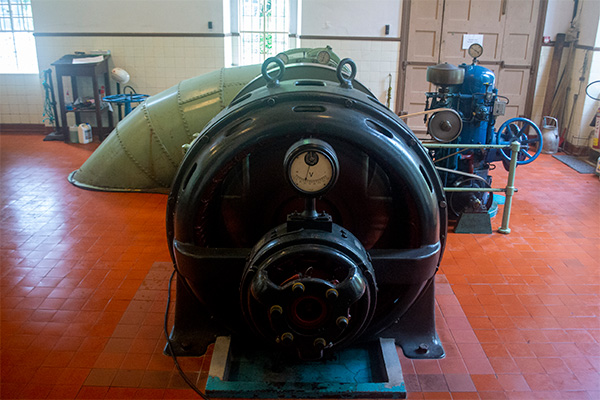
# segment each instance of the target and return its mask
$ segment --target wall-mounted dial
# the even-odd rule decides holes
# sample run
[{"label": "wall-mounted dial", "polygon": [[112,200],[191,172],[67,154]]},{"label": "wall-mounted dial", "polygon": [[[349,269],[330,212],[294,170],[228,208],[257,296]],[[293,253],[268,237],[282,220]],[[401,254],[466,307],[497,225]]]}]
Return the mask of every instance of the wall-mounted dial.
[{"label": "wall-mounted dial", "polygon": [[316,196],[322,194],[333,186],[337,180],[339,169],[339,163],[335,152],[329,144],[321,140],[312,138],[302,140],[297,142],[289,148],[284,160],[284,166],[287,178],[291,184],[296,190],[305,195]]}]

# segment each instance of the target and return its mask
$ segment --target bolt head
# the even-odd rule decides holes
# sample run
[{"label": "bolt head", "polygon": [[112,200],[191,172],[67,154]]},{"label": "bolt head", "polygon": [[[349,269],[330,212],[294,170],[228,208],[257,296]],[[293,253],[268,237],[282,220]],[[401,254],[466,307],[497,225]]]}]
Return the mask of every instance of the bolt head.
[{"label": "bolt head", "polygon": [[326,340],[323,338],[318,338],[314,340],[313,345],[315,348],[321,350],[325,348],[327,344]]},{"label": "bolt head", "polygon": [[270,313],[271,317],[278,317],[282,315],[283,314],[283,310],[281,306],[277,305],[273,305],[270,309]]},{"label": "bolt head", "polygon": [[326,291],[326,298],[329,300],[336,300],[339,296],[338,290],[331,288]]},{"label": "bolt head", "polygon": [[280,340],[282,344],[287,346],[292,344],[294,340],[294,338],[293,334],[289,332],[286,332],[282,334]]},{"label": "bolt head", "polygon": [[292,285],[292,292],[297,295],[303,294],[305,290],[305,286],[302,283],[298,282],[297,282]]},{"label": "bolt head", "polygon": [[336,319],[336,324],[339,328],[344,329],[348,327],[349,321],[346,317],[342,316],[341,316]]}]

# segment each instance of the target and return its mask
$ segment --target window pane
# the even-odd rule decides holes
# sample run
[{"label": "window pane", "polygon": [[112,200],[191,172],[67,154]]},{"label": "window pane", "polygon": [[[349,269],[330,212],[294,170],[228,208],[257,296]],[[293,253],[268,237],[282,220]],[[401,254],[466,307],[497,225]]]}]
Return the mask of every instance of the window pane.
[{"label": "window pane", "polygon": [[0,73],[38,73],[38,67],[35,42],[33,34],[33,23],[30,0],[0,0],[0,49]]},{"label": "window pane", "polygon": [[28,32],[17,32],[13,33],[3,32],[0,35],[0,48],[4,49],[0,53],[0,73],[38,73],[38,65],[35,44],[35,40],[32,33]]},{"label": "window pane", "polygon": [[20,73],[38,73],[38,65],[35,42],[35,39],[32,32],[15,32],[14,34],[16,49],[18,49],[17,54],[17,66]]},{"label": "window pane", "polygon": [[13,73],[17,72],[17,62],[14,44],[14,38],[12,33],[0,33],[0,48],[4,49],[0,53],[0,72],[7,73]]},{"label": "window pane", "polygon": [[265,59],[287,49],[288,44],[289,26],[287,10],[288,4],[288,0],[240,0],[240,33],[241,37],[240,54],[240,64],[245,65],[258,63],[262,63]]},{"label": "window pane", "polygon": [[8,18],[0,18],[0,31],[11,31],[11,26],[10,19]]}]

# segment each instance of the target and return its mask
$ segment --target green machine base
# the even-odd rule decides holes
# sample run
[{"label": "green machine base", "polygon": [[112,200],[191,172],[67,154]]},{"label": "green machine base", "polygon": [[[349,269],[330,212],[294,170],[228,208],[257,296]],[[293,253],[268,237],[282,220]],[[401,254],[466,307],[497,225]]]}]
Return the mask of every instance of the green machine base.
[{"label": "green machine base", "polygon": [[280,353],[267,353],[251,346],[236,346],[229,337],[218,337],[215,345],[206,386],[206,394],[212,398],[402,398],[406,398],[406,391],[400,363],[394,340],[381,338],[376,342],[346,348],[336,353],[326,360],[309,362],[294,361]]}]

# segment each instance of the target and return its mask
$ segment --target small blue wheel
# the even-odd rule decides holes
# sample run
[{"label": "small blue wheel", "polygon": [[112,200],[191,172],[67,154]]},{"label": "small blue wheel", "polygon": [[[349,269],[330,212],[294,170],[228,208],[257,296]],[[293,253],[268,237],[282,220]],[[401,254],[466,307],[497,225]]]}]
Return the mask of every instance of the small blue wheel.
[{"label": "small blue wheel", "polygon": [[[525,118],[520,117],[510,119],[501,125],[496,136],[496,144],[507,145],[507,147],[500,149],[500,153],[504,160],[510,161],[511,157],[510,143],[517,140],[521,146],[518,156],[517,165],[523,165],[531,163],[538,157],[541,152],[543,144],[542,133],[536,124]],[[530,139],[526,133],[528,129],[532,129],[536,132],[537,136]]]}]

